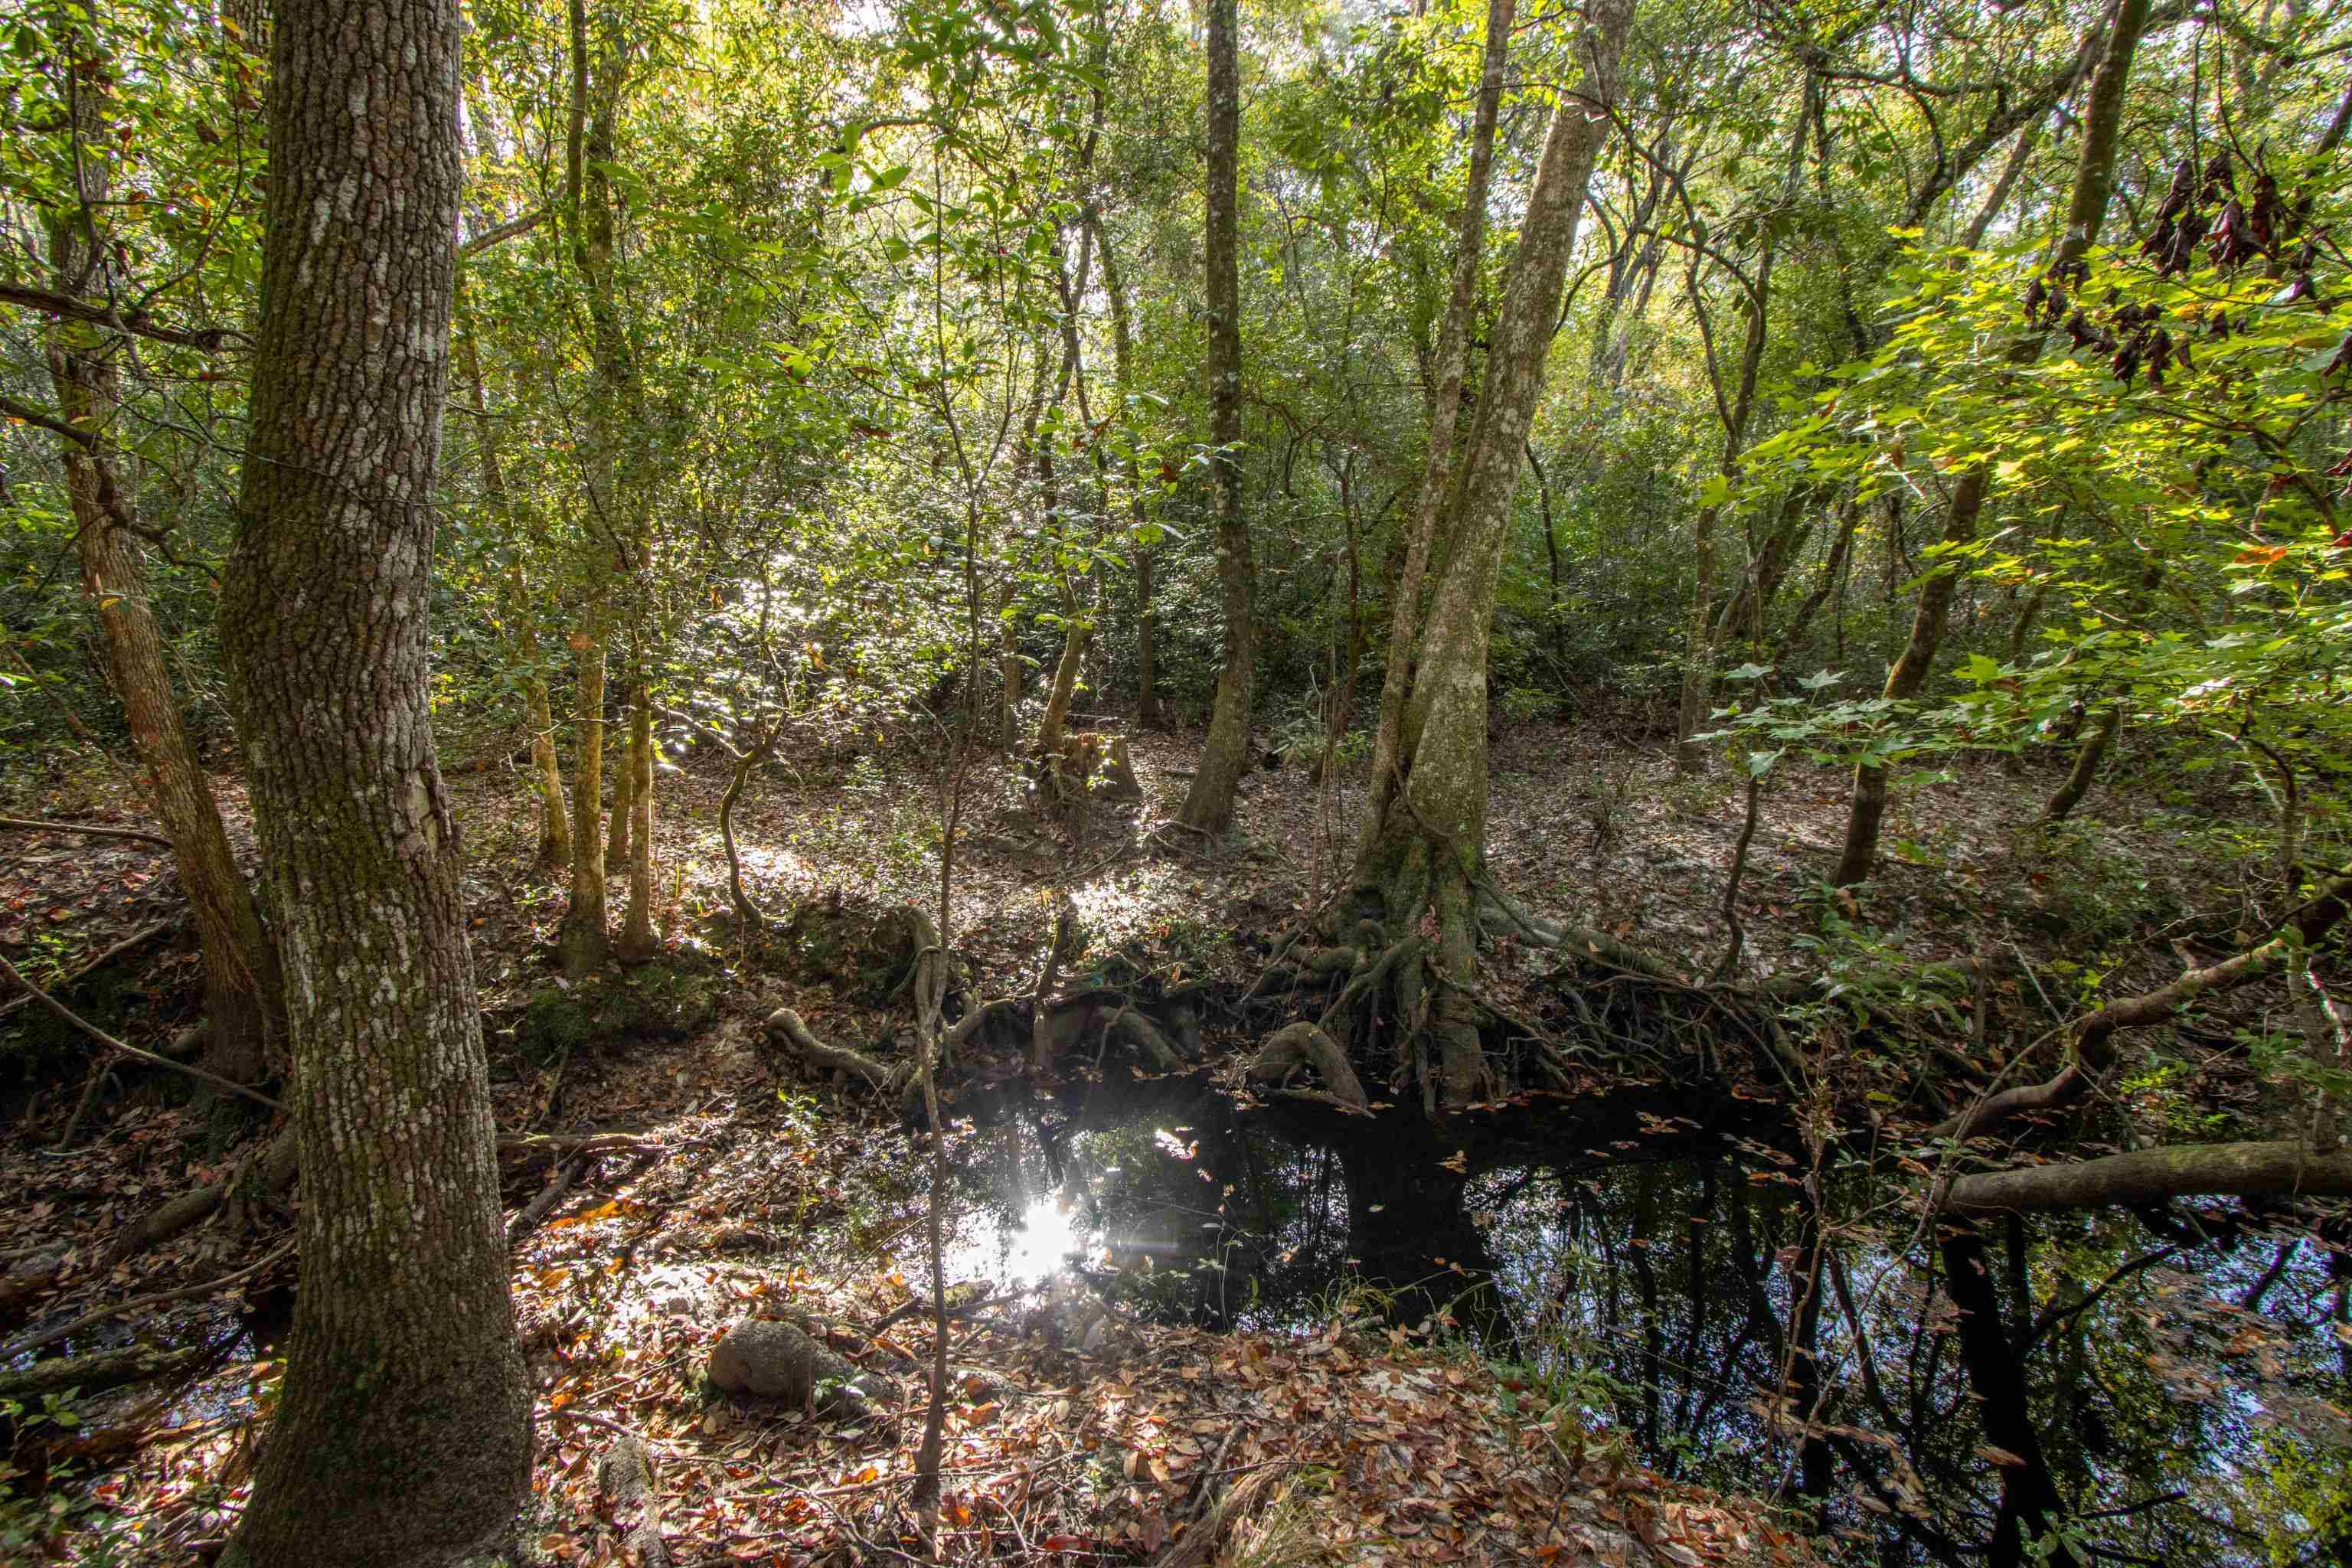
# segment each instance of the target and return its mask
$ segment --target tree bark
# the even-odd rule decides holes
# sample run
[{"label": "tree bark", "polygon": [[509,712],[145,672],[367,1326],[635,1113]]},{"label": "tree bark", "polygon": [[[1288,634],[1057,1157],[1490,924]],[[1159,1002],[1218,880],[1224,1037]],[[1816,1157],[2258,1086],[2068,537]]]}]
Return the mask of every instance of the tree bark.
[{"label": "tree bark", "polygon": [[2078,751],[2068,777],[2046,805],[2042,819],[2048,823],[2063,822],[2086,795],[2095,779],[2099,766],[2120,730],[2123,715],[2121,699],[2108,704],[2095,728]]},{"label": "tree bark", "polygon": [[[1137,596],[1138,727],[1148,730],[1160,726],[1156,681],[1157,658],[1155,612],[1153,608],[1155,549],[1142,538],[1149,522],[1145,509],[1141,476],[1130,443],[1126,472],[1134,532],[1132,545]],[[1094,233],[1111,320],[1118,423],[1123,425],[1132,416],[1129,400],[1133,390],[1132,332],[1129,303],[1108,229],[1098,208],[1090,205],[1086,215]]]},{"label": "tree bark", "polygon": [[2137,1206],[2186,1196],[2272,1194],[2326,1197],[2352,1194],[2352,1152],[2322,1152],[2291,1141],[2152,1148],[2103,1158],[1966,1175],[1952,1183],[1944,1205],[1953,1214],[1973,1216],[2108,1206]]},{"label": "tree bark", "polygon": [[268,202],[259,329],[238,532],[224,589],[223,632],[262,845],[280,889],[294,1069],[289,1099],[304,1174],[301,1284],[284,1388],[226,1563],[233,1568],[365,1568],[454,1563],[507,1537],[530,1476],[530,1405],[509,1300],[487,1073],[458,878],[456,824],[430,731],[427,611],[462,166],[456,131],[463,18],[457,0],[388,0],[359,10],[318,0],[278,0],[273,24]]},{"label": "tree bark", "polygon": [[610,955],[601,793],[605,726],[603,714],[604,692],[604,605],[600,598],[583,626],[571,635],[575,659],[574,766],[572,826],[572,853],[570,900],[558,934],[559,959],[565,976],[577,980],[600,969]]},{"label": "tree bark", "polygon": [[1204,749],[1180,816],[1184,826],[1219,837],[1230,827],[1240,779],[1247,765],[1255,679],[1254,563],[1242,492],[1242,377],[1238,255],[1239,31],[1235,0],[1209,0],[1207,38],[1206,301],[1209,318],[1206,376],[1211,417],[1212,468],[1223,617],[1223,658]]},{"label": "tree bark", "polygon": [[[2064,228],[2053,253],[2050,272],[2062,277],[2084,258],[2096,241],[2114,186],[2114,168],[2126,86],[2138,40],[2147,23],[2148,0],[2122,0],[2094,79],[2084,115],[2081,153]],[[1909,638],[1886,679],[1885,698],[1907,701],[1922,691],[1942,643],[1961,565],[1948,554],[1921,587]],[[1887,778],[1885,767],[1864,763],[1856,766],[1844,842],[1833,883],[1843,888],[1865,881],[1873,870],[1886,803]],[[1948,507],[1940,542],[1951,552],[1972,544],[1990,485],[1989,468],[1979,463],[1961,474]],[[2008,357],[2015,363],[2029,363],[2039,356],[2044,334],[2030,331],[2013,345]]]},{"label": "tree bark", "polygon": [[1485,240],[1494,142],[1516,0],[1489,0],[1481,79],[1448,304],[1440,326],[1429,436],[1416,510],[1405,531],[1405,551],[1401,567],[1392,574],[1391,626],[1380,713],[1373,743],[1372,779],[1362,847],[1368,851],[1381,825],[1402,769],[1402,737],[1405,705],[1413,682],[1414,659],[1423,628],[1423,585],[1450,491],[1460,408]]},{"label": "tree bark", "polygon": [[614,775],[614,794],[605,858],[608,874],[620,872],[630,865],[636,783],[635,716],[643,705],[637,682],[628,679],[623,687],[619,747]]},{"label": "tree bark", "polygon": [[[1475,900],[1483,879],[1483,836],[1488,790],[1486,741],[1488,653],[1497,576],[1525,446],[1543,383],[1565,278],[1592,168],[1610,124],[1602,105],[1613,96],[1633,0],[1596,0],[1579,42],[1584,79],[1555,114],[1507,279],[1465,467],[1459,477],[1443,563],[1404,693],[1392,762],[1376,779],[1355,879],[1372,907],[1357,911],[1396,933],[1428,921],[1437,933],[1428,964],[1440,986],[1432,1013],[1442,1052],[1443,1098],[1454,1106],[1477,1098],[1486,1073],[1470,992],[1476,942]],[[1418,963],[1400,976],[1396,1018],[1412,1019],[1423,999]]]},{"label": "tree bark", "polygon": [[648,684],[641,678],[635,685],[627,759],[625,764],[631,781],[629,795],[628,899],[615,952],[624,960],[635,963],[648,960],[658,952],[660,944],[650,917],[654,897],[654,743],[651,721],[652,706]]},{"label": "tree bark", "polygon": [[[135,532],[132,503],[120,488],[110,458],[120,394],[110,333],[86,323],[58,321],[50,328],[47,359],[64,419],[90,436],[87,443],[65,442],[60,452],[85,592],[101,631],[110,673],[121,700],[134,752],[145,771],[196,926],[204,977],[207,1071],[238,1083],[259,1084],[283,1069],[284,1003],[277,953],[262,924],[251,888],[235,861],[215,798],[193,747],[170,674],[166,639],[150,607],[143,545]],[[62,294],[89,293],[110,266],[78,212],[52,214],[47,226],[53,280]],[[91,60],[89,35],[59,20],[58,59],[77,78],[76,111],[86,136],[101,132],[102,62]],[[83,203],[103,203],[108,194],[102,161],[80,163],[79,198]]]}]

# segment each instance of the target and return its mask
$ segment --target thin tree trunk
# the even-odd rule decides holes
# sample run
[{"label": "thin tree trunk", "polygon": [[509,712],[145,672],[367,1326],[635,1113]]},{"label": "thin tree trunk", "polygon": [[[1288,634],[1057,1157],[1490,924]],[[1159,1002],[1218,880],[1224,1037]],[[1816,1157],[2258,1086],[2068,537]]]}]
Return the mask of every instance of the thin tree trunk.
[{"label": "thin tree trunk", "polygon": [[[569,87],[564,221],[572,265],[587,300],[594,389],[587,416],[585,478],[586,566],[593,583],[590,612],[570,640],[577,657],[572,900],[558,942],[564,973],[576,980],[600,968],[611,954],[605,889],[607,847],[601,812],[607,642],[613,626],[611,542],[635,537],[625,522],[626,497],[620,455],[624,416],[633,400],[634,374],[619,312],[614,269],[614,230],[609,172],[614,156],[615,123],[625,68],[609,41],[593,50],[585,0],[568,0]],[[625,834],[626,812],[615,809],[614,832]],[[633,780],[625,767],[615,778],[616,795]]]},{"label": "thin tree trunk", "polygon": [[604,858],[609,876],[630,864],[636,783],[635,714],[644,707],[642,687],[635,679],[625,680],[622,695],[619,752],[614,773],[614,797],[609,821],[609,837]]},{"label": "thin tree trunk", "polygon": [[[1716,571],[1714,531],[1722,509],[1713,504],[1702,508],[1693,529],[1693,595],[1677,720],[1675,763],[1676,773],[1687,773],[1703,763],[1702,750],[1693,740],[1708,710],[1716,658],[1728,626],[1717,626],[1713,599]],[[1737,479],[1769,332],[1769,306],[1777,245],[1775,226],[1767,224],[1759,245],[1737,383],[1727,417],[1721,471],[1727,483]],[[1792,205],[1800,184],[1811,109],[1818,88],[1814,76],[1807,74],[1802,107],[1792,132],[1783,183],[1783,201]],[[1706,308],[1699,294],[1699,259],[1695,252],[1688,275],[1693,306],[1704,326]]]},{"label": "thin tree trunk", "polygon": [[274,19],[265,258],[239,531],[224,584],[222,629],[261,839],[282,903],[293,1070],[288,1098],[303,1173],[301,1281],[285,1379],[226,1568],[440,1568],[503,1543],[530,1486],[531,1405],[509,1300],[487,1071],[459,881],[457,827],[429,728],[429,629],[436,487],[462,171],[456,133],[463,18],[457,0],[383,0],[362,12],[321,0],[278,0]]},{"label": "thin tree trunk", "polygon": [[659,952],[659,942],[651,920],[654,897],[654,750],[651,694],[648,683],[641,678],[635,686],[626,769],[632,783],[629,805],[628,900],[615,952],[624,961],[643,962]]},{"label": "thin tree trunk", "polygon": [[2047,804],[2042,819],[2048,823],[2063,822],[2088,793],[2101,763],[2121,728],[2123,705],[2118,701],[2108,704],[2094,731],[2080,748],[2066,780]]},{"label": "thin tree trunk", "polygon": [[600,595],[583,626],[571,635],[575,661],[573,739],[574,759],[572,831],[572,844],[570,901],[558,937],[560,963],[565,976],[576,980],[600,970],[608,958],[610,942],[601,794],[604,737],[605,657],[604,644],[605,605]]},{"label": "thin tree trunk", "polygon": [[[2139,38],[2147,20],[2148,0],[2122,0],[2093,81],[2084,116],[2082,149],[2064,228],[2055,248],[2050,271],[2060,278],[2086,256],[2097,239],[2113,189],[2115,159],[2127,80]],[[1941,562],[1921,588],[1909,638],[1888,675],[1884,695],[1892,700],[1908,701],[1922,690],[1942,643],[1960,566],[1957,559]],[[1833,881],[1840,888],[1866,880],[1874,868],[1887,796],[1886,769],[1865,763],[1856,766],[1845,837]],[[1968,468],[1955,486],[1940,540],[1954,551],[1972,543],[1990,485],[1989,469],[1981,464]],[[2039,355],[2044,334],[2031,331],[2013,346],[2009,356],[2014,363],[2029,363]]]},{"label": "thin tree trunk", "polygon": [[[540,627],[518,565],[510,566],[504,586],[510,655],[523,675],[527,722],[530,726],[534,784],[541,801],[541,834],[535,862],[546,872],[556,873],[568,867],[572,858],[572,837],[554,742],[551,696],[540,658]],[[460,283],[456,310],[455,354],[471,395],[478,417],[476,449],[478,477],[485,500],[502,532],[517,543],[513,504],[504,481],[497,423],[493,417],[473,326]]]},{"label": "thin tree trunk", "polygon": [[1236,0],[1209,0],[1207,39],[1206,302],[1208,313],[1207,389],[1211,416],[1212,471],[1223,617],[1223,659],[1203,752],[1180,816],[1184,826],[1221,837],[1230,826],[1240,779],[1246,766],[1255,679],[1254,562],[1242,491],[1242,374],[1238,256],[1239,74]]},{"label": "thin tree trunk", "polygon": [[[1153,605],[1155,548],[1142,540],[1149,523],[1144,506],[1141,477],[1130,444],[1126,466],[1134,534],[1132,545],[1137,596],[1138,726],[1145,730],[1157,729],[1161,723],[1156,684],[1156,618]],[[1112,326],[1117,406],[1114,416],[1121,426],[1132,416],[1128,401],[1133,391],[1131,322],[1129,301],[1107,227],[1097,206],[1086,210],[1100,258]]]},{"label": "thin tree trunk", "polygon": [[[235,861],[215,798],[193,747],[172,680],[165,638],[151,609],[143,546],[135,533],[131,501],[121,490],[110,459],[119,390],[110,347],[99,329],[64,321],[51,328],[47,358],[65,421],[91,434],[86,443],[66,442],[60,454],[86,595],[101,630],[109,668],[194,919],[204,974],[207,1071],[237,1083],[260,1083],[283,1069],[284,1002],[278,956],[263,926],[250,886]],[[47,226],[53,279],[63,294],[94,293],[107,266],[78,213],[56,215]],[[57,47],[76,83],[75,110],[86,135],[100,132],[103,62],[93,58],[94,39],[78,25],[59,20]],[[97,204],[108,195],[100,162],[82,164],[80,198]]]}]

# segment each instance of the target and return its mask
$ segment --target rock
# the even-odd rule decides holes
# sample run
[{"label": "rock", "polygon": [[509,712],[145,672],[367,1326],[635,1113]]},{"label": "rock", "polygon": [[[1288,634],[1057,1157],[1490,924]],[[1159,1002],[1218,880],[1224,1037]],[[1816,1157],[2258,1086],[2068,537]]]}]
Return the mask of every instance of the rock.
[{"label": "rock", "polygon": [[722,1393],[781,1401],[837,1418],[856,1418],[885,1412],[897,1402],[897,1389],[888,1380],[863,1371],[792,1323],[770,1318],[753,1318],[736,1324],[714,1346],[707,1370],[711,1385]]}]

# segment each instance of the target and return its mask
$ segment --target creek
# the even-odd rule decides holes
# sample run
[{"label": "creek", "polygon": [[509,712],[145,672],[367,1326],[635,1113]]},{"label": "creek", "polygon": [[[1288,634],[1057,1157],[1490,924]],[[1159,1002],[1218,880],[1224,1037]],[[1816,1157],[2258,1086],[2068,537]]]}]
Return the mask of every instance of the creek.
[{"label": "creek", "polygon": [[[2352,1561],[2352,1351],[2346,1235],[2215,1205],[2150,1215],[2071,1214],[1987,1225],[1980,1237],[1940,1236],[1923,1218],[1918,1169],[1832,1154],[1815,1174],[1791,1128],[1758,1102],[1622,1095],[1433,1121],[1408,1111],[1359,1119],[1287,1102],[1242,1106],[1194,1079],[1081,1083],[1052,1098],[1011,1083],[957,1107],[978,1123],[964,1147],[949,1278],[1010,1290],[1068,1270],[1150,1319],[1226,1331],[1302,1332],[1342,1311],[1450,1338],[1500,1368],[1520,1396],[1622,1437],[1662,1474],[1786,1501],[1804,1523],[1843,1538],[1838,1556],[1892,1563],[2016,1562],[2003,1512],[2032,1501],[2019,1445],[2037,1453],[2063,1517],[2054,1538],[2078,1562],[2251,1563]],[[1949,1285],[1964,1270],[1961,1298],[1999,1321],[1969,1325]]]}]

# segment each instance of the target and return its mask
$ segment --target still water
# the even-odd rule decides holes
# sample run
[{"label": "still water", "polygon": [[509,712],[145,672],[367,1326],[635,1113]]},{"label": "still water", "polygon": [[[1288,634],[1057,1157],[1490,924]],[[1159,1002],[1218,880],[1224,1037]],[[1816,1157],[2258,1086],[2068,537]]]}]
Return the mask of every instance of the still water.
[{"label": "still water", "polygon": [[[963,1210],[948,1276],[1011,1289],[1067,1270],[1157,1320],[1278,1333],[1320,1324],[1343,1309],[1467,1338],[1536,1399],[1570,1405],[1671,1476],[1778,1498],[1832,1533],[1845,1559],[1960,1564],[2016,1560],[2002,1510],[2032,1504],[2020,1447],[2054,1493],[2060,1542],[2075,1561],[2179,1563],[2352,1563],[2352,1340],[2345,1231],[2268,1223],[2221,1204],[2139,1217],[2099,1213],[1988,1226],[1980,1237],[1941,1235],[1920,1213],[1917,1176],[1853,1156],[1811,1157],[1751,1104],[1614,1099],[1433,1123],[1412,1113],[1354,1121],[1305,1107],[1241,1107],[1193,1079],[1088,1085],[1044,1100],[1017,1086],[980,1105],[961,1174]],[[1992,1321],[1963,1333],[1971,1304]]]}]

